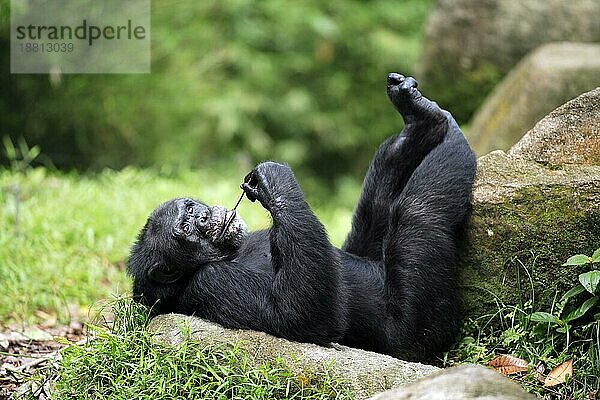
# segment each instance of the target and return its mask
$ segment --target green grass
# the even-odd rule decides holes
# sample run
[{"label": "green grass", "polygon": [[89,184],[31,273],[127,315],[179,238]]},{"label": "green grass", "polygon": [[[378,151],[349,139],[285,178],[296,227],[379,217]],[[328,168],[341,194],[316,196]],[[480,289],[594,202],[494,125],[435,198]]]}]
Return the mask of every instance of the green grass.
[{"label": "green grass", "polygon": [[[188,340],[174,347],[157,344],[146,329],[148,310],[122,297],[112,304],[115,319],[111,327],[91,325],[89,331],[93,334],[85,345],[73,345],[63,350],[58,367],[31,378],[35,382],[52,382],[52,397],[56,399],[108,399],[115,400],[146,399],[352,399],[351,395],[344,383],[325,372],[317,374],[294,373],[284,362],[278,359],[271,362],[256,362],[236,346],[208,345]],[[27,395],[35,399],[35,390]]]},{"label": "green grass", "polygon": [[[157,171],[128,169],[118,172],[109,170],[93,175],[66,174],[25,168],[23,174],[0,169],[0,281],[4,284],[3,301],[0,305],[0,325],[32,324],[56,317],[59,323],[68,323],[71,318],[92,321],[101,305],[118,293],[127,295],[130,291],[130,281],[125,272],[125,263],[130,246],[149,213],[161,202],[177,196],[194,196],[210,204],[221,204],[232,208],[240,193],[239,182],[247,171],[233,168],[196,171]],[[351,398],[344,386],[329,376],[296,376],[281,362],[256,364],[250,362],[245,354],[236,348],[209,347],[191,341],[174,348],[157,345],[145,329],[146,312],[127,300],[121,300],[108,311],[115,316],[115,323],[109,327],[89,325],[92,339],[85,345],[69,347],[63,351],[59,368],[30,379],[55,381],[53,396],[58,399],[74,399],[235,398],[239,399],[304,398],[312,399]],[[309,178],[299,178],[308,193],[315,193],[308,200],[329,229],[334,243],[341,244],[349,226],[352,206],[360,187],[353,180],[342,180],[330,197],[322,194],[328,191]],[[238,210],[252,230],[270,226],[270,218],[259,204],[243,201]]]},{"label": "green grass", "polygon": [[[51,173],[41,167],[18,173],[0,169],[0,280],[3,284],[3,300],[0,304],[0,323],[36,323],[50,315],[65,323],[75,314],[83,314],[84,320],[88,308],[113,293],[129,293],[130,282],[125,272],[125,264],[130,246],[149,214],[160,202],[179,196],[192,196],[211,204],[222,204],[227,207],[232,207],[240,195],[239,182],[247,171],[235,168],[197,171],[161,172],[133,169],[117,172],[109,170],[93,175]],[[322,196],[322,187],[307,178],[304,185],[309,196],[309,200],[328,229],[334,243],[341,244],[349,226],[352,207],[359,190],[358,183],[344,179],[333,196]],[[238,210],[251,229],[267,228],[270,223],[268,215],[259,205],[244,200]],[[327,202],[316,199],[327,198]]]},{"label": "green grass", "polygon": [[352,398],[342,383],[325,373],[319,376],[297,376],[281,361],[255,363],[239,348],[213,345],[209,346],[188,340],[175,347],[156,344],[145,328],[147,311],[125,299],[121,299],[114,305],[115,321],[110,328],[96,326],[92,328],[96,336],[85,346],[70,346],[63,353],[53,395],[58,399],[86,399],[91,398],[114,399],[183,399],[194,398],[217,399],[341,399]]}]

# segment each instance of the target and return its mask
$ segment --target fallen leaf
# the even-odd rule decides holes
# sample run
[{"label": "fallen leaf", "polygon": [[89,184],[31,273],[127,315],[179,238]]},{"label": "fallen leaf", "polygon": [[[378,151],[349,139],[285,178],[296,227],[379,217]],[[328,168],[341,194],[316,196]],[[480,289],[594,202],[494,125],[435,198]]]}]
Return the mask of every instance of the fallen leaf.
[{"label": "fallen leaf", "polygon": [[35,341],[49,341],[53,340],[53,336],[50,334],[40,329],[36,328],[32,328],[23,332],[22,333],[27,339]]},{"label": "fallen leaf", "polygon": [[545,379],[544,383],[544,387],[549,387],[564,383],[566,382],[567,376],[573,376],[573,360],[571,359],[566,361],[552,369]]},{"label": "fallen leaf", "polygon": [[499,355],[487,363],[487,365],[493,367],[497,371],[504,375],[508,375],[520,372],[526,371],[528,368],[528,362],[526,361],[511,355]]}]

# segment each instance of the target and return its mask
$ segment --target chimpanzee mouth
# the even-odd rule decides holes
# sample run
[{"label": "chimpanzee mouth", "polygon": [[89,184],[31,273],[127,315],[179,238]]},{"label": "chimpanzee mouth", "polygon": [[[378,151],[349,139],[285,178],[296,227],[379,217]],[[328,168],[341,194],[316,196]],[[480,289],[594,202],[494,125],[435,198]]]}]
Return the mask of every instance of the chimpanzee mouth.
[{"label": "chimpanzee mouth", "polygon": [[246,223],[236,214],[238,213],[234,210],[230,210],[225,213],[222,226],[217,235],[213,236],[213,241],[217,244],[227,245],[237,247],[241,242],[247,231]]},{"label": "chimpanzee mouth", "polygon": [[224,221],[223,226],[219,235],[218,238],[220,241],[225,235],[225,234],[231,225],[237,214],[235,210],[232,210],[225,213]]}]

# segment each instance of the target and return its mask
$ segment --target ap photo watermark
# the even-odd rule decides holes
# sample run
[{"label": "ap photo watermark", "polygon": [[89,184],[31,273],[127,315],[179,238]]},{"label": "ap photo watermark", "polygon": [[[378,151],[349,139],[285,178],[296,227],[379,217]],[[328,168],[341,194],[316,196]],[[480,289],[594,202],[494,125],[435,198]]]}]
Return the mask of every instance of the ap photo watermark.
[{"label": "ap photo watermark", "polygon": [[150,73],[150,0],[11,0],[11,73],[64,73]]}]

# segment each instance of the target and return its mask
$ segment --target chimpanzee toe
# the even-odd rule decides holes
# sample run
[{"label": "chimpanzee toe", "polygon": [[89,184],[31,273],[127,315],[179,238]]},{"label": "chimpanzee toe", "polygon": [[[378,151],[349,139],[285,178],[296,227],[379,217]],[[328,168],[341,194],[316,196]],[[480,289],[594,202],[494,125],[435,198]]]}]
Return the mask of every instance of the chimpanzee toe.
[{"label": "chimpanzee toe", "polygon": [[387,78],[387,81],[388,85],[400,85],[403,81],[404,83],[405,78],[403,75],[396,73],[390,73]]}]

